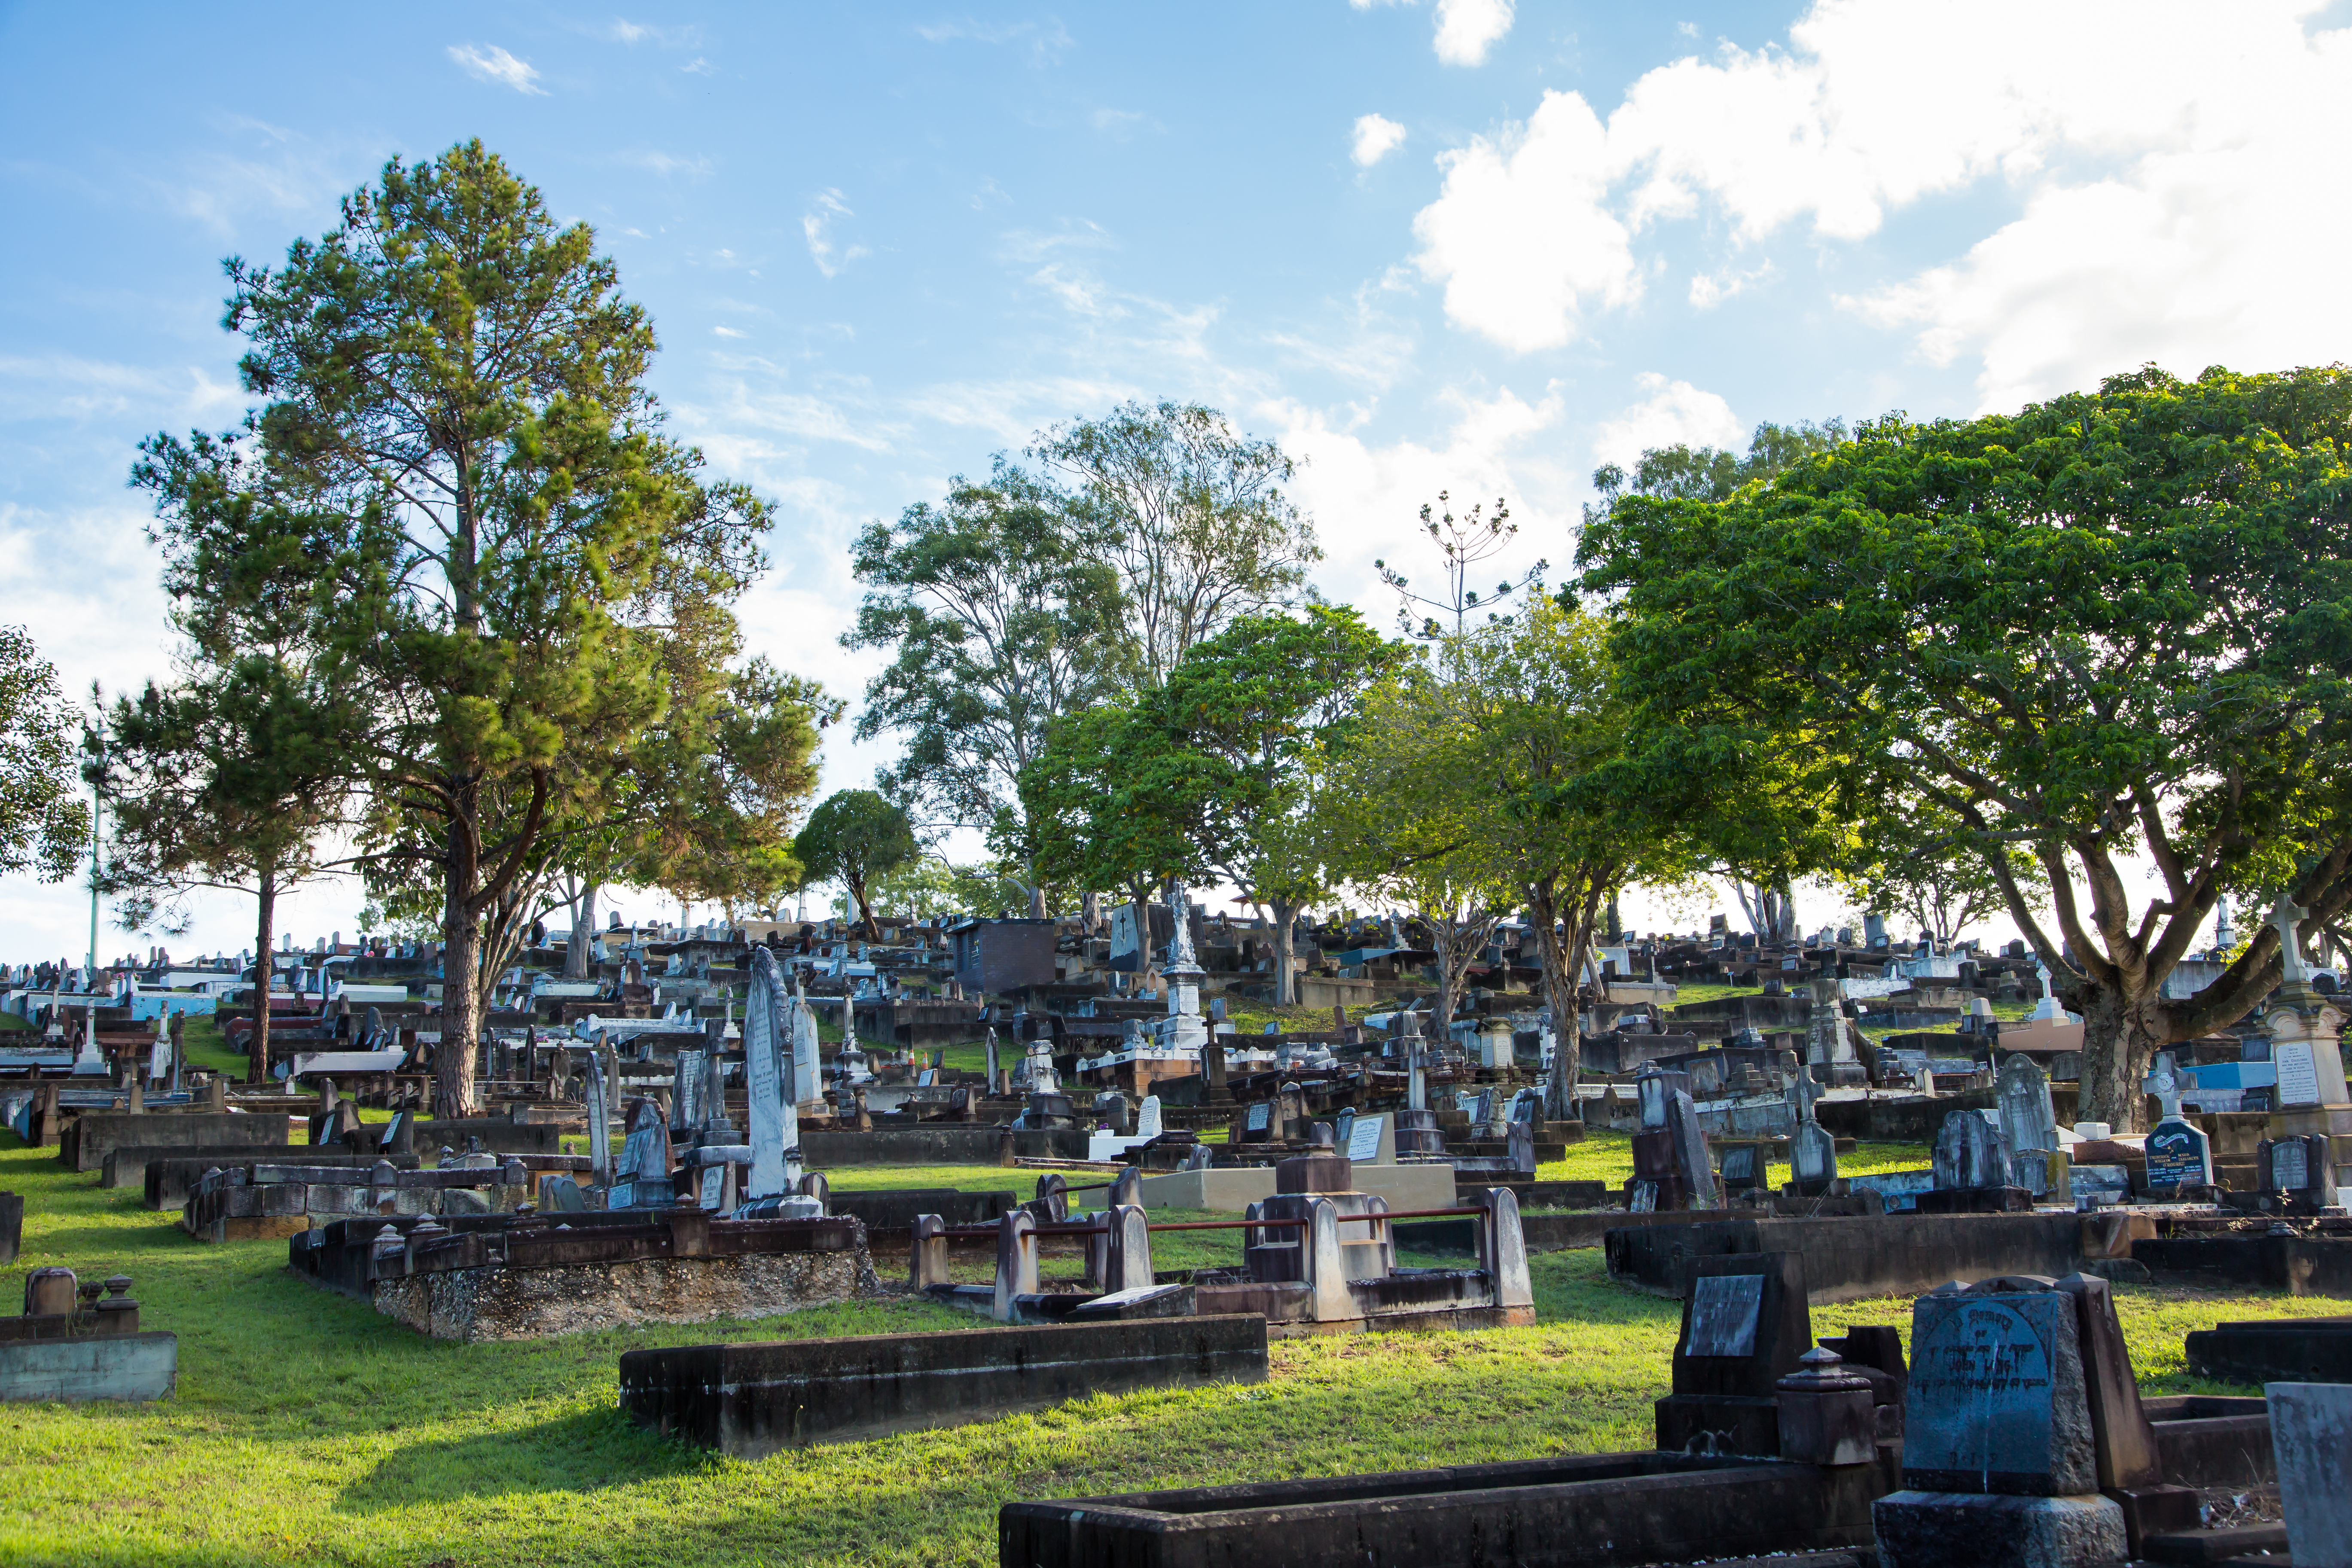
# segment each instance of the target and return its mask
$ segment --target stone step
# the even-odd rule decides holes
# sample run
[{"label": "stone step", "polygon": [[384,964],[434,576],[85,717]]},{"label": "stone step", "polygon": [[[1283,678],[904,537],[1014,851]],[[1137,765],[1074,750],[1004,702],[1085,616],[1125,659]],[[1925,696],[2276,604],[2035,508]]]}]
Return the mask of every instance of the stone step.
[{"label": "stone step", "polygon": [[2267,1552],[2274,1562],[2288,1550],[2287,1531],[2283,1523],[2263,1523],[2232,1528],[2151,1535],[2142,1541],[2141,1556],[2151,1562],[2179,1564],[2217,1565]]}]

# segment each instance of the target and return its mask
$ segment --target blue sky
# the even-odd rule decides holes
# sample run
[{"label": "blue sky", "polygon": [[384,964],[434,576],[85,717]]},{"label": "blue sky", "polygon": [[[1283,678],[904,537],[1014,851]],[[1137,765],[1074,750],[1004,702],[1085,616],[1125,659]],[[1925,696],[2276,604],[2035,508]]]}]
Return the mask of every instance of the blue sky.
[{"label": "blue sky", "polygon": [[[663,338],[654,380],[681,434],[782,503],[772,573],[744,605],[753,647],[854,698],[873,662],[835,644],[855,606],[845,541],[1047,425],[1142,395],[1206,400],[1307,461],[1296,492],[1322,530],[1325,592],[1389,617],[1371,560],[1413,561],[1413,516],[1437,492],[1509,499],[1528,558],[1565,562],[1593,466],[1664,439],[1736,440],[1759,420],[2006,407],[2137,364],[2277,366],[2352,355],[2336,183],[2352,70],[2343,5],[1768,5],[1658,7],[1474,0],[1315,3],[1178,7],[798,6],[5,7],[0,25],[0,619],[27,624],[72,690],[130,685],[167,668],[163,606],[126,468],[142,433],[236,421],[235,342],[219,330],[222,257],[273,259],[382,166],[478,135],[542,190],[555,213],[592,223]],[[80,952],[87,900],[21,879],[0,882],[0,955]],[[295,903],[297,930],[355,929],[356,893],[326,887]],[[828,783],[863,783],[886,749],[834,745]],[[245,909],[209,908],[192,944],[237,946]]]}]

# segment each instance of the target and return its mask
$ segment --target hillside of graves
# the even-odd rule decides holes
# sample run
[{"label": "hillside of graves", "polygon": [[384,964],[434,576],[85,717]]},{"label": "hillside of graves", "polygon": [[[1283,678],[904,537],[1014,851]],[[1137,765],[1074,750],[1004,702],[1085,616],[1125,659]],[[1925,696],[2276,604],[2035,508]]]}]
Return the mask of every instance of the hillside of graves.
[{"label": "hillside of graves", "polygon": [[[28,1196],[25,1257],[131,1276],[145,1321],[181,1334],[181,1384],[174,1399],[143,1406],[16,1406],[0,1427],[1,1557],[30,1564],[199,1564],[278,1562],[424,1565],[536,1562],[626,1564],[977,1564],[995,1562],[995,1510],[1017,1499],[1381,1470],[1645,1447],[1675,1342],[1678,1305],[1612,1286],[1591,1249],[1536,1258],[1537,1327],[1469,1333],[1317,1337],[1278,1342],[1264,1384],[1105,1396],[981,1425],[817,1447],[747,1465],[640,1431],[614,1405],[614,1362],[625,1349],[705,1341],[955,1330],[969,1320],[915,1300],[864,1303],[752,1321],[659,1326],[529,1343],[453,1345],[405,1331],[358,1303],[317,1292],[287,1273],[283,1243],[254,1240],[202,1248],[127,1194],[92,1188],[0,1133],[0,1184]],[[2182,1370],[2181,1336],[2229,1318],[2344,1312],[2345,1301],[2124,1286],[2117,1306],[2146,1393],[2221,1392]],[[1815,1310],[1820,1332],[1845,1321],[1908,1322],[1908,1301],[1877,1300]]]},{"label": "hillside of graves", "polygon": [[[442,1103],[438,955],[428,946],[328,942],[272,955],[266,1048],[254,987],[234,962],[23,974],[5,1005],[25,1023],[0,1049],[0,1215],[26,1313],[0,1320],[0,1392],[15,1402],[0,1462],[23,1499],[0,1548],[28,1562],[992,1562],[1003,1529],[1049,1529],[1060,1501],[1353,1477],[1595,1457],[1543,1491],[1680,1562],[1717,1555],[1710,1500],[1780,1485],[1757,1542],[1850,1544],[1905,1473],[1902,1377],[1915,1313],[2082,1314],[2086,1346],[2111,1310],[2114,1341],[2060,1375],[2135,1383],[2177,1447],[2179,1420],[2248,1421],[2248,1379],[2192,1376],[2187,1338],[2250,1321],[2245,1354],[2302,1353],[2262,1323],[2312,1321],[2330,1346],[2352,1301],[2352,1234],[2335,1189],[2343,1140],[2298,1131],[2344,1114],[2333,990],[2298,975],[2240,1026],[2157,1058],[2141,1134],[2084,1120],[2072,1078],[2083,1034],[2027,955],[1839,931],[1774,946],[1716,930],[1604,945],[1578,996],[1572,1075],[1521,923],[1503,925],[1451,994],[1410,920],[1301,922],[1306,1003],[1275,1004],[1265,927],[1200,911],[1178,887],[1149,920],[778,922],[593,932],[583,978],[565,978],[572,944],[551,931],[499,988],[462,1109]],[[2166,1492],[2061,1501],[2154,1540],[2228,1479],[2202,1473]],[[1878,1468],[1806,1448],[1822,1399],[1875,1427],[1838,1439]],[[1620,1518],[1601,1499],[1626,1465],[1679,1505]],[[2277,1531],[2276,1486],[2253,1478],[2249,1529]],[[1886,1507],[1897,1528],[1948,1507],[1933,1489]],[[1344,1487],[1330,1526],[1356,1528]]]}]

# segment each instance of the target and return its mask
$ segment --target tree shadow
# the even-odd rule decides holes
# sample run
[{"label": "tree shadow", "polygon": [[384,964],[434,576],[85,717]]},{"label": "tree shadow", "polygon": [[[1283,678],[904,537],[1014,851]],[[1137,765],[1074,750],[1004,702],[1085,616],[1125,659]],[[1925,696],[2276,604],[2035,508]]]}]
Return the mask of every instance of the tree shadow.
[{"label": "tree shadow", "polygon": [[401,1447],[336,1494],[337,1512],[368,1515],[397,1513],[423,1505],[554,1492],[586,1492],[700,1471],[719,1463],[719,1458],[636,1426],[624,1412],[612,1407],[579,1411],[523,1428],[422,1441]]}]

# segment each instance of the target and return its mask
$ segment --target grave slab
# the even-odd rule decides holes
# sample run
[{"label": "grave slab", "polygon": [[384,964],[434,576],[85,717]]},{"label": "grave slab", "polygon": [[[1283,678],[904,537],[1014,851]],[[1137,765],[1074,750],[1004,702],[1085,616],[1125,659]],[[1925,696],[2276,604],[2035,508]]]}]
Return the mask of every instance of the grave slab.
[{"label": "grave slab", "polygon": [[2031,1497],[1990,1495],[1958,1497],[1940,1492],[1904,1490],[1878,1500],[1873,1510],[1882,1568],[1981,1568],[1997,1563],[2006,1568],[2083,1568],[2122,1563],[2129,1552],[2123,1512],[2114,1500],[2095,1496]]},{"label": "grave slab", "polygon": [[756,1458],[791,1447],[993,1419],[1101,1393],[1265,1380],[1267,1366],[1266,1322],[1258,1316],[1126,1320],[915,1334],[678,1347],[625,1352],[619,1363],[620,1405],[639,1424],[741,1458]]}]

